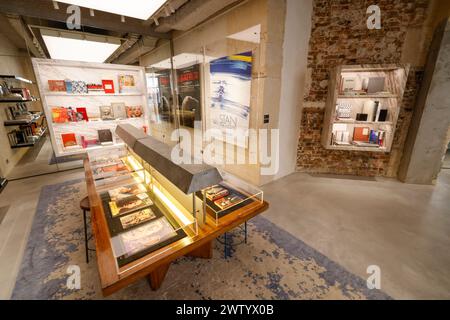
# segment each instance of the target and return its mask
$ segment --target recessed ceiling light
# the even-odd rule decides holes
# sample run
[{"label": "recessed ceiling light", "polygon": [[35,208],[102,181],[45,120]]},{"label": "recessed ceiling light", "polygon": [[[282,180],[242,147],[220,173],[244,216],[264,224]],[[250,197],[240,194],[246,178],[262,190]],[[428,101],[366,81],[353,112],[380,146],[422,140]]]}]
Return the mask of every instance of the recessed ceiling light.
[{"label": "recessed ceiling light", "polygon": [[42,37],[49,53],[52,59],[70,60],[79,61],[103,63],[120,45],[120,39],[102,37],[98,37],[87,35],[62,32],[57,32],[50,30],[41,30]]},{"label": "recessed ceiling light", "polygon": [[168,1],[166,0],[99,0],[95,1],[89,0],[58,0],[58,2],[75,5],[82,7],[89,8],[97,10],[135,18],[143,20],[147,20],[159,9]]}]

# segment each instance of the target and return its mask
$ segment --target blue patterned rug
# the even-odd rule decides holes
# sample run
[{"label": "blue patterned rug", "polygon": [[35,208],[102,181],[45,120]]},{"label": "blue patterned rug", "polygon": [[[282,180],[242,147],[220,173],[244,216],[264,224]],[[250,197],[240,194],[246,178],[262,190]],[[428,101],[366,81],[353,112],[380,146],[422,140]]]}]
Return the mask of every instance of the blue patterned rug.
[{"label": "blue patterned rug", "polygon": [[[231,258],[224,259],[222,245],[216,240],[214,258],[209,260],[189,258],[182,258],[173,263],[160,290],[151,292],[147,281],[143,279],[113,295],[107,299],[391,299],[379,290],[369,290],[366,285],[366,281],[350,273],[312,248],[262,217],[257,217],[248,224],[249,232],[249,242],[236,247]],[[44,187],[41,192],[40,199],[26,250],[13,294],[11,299],[102,299],[102,297],[94,253],[88,265],[85,261],[82,214],[79,205],[80,199],[86,194],[84,181],[77,180]],[[66,271],[70,265],[78,265],[81,271],[81,290],[71,290],[66,285],[69,275]]]}]

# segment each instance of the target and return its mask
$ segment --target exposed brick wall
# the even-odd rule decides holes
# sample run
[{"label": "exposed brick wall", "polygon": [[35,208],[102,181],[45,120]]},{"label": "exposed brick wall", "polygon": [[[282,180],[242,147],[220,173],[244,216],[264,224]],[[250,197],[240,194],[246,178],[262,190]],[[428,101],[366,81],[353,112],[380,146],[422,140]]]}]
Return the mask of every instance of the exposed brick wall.
[{"label": "exposed brick wall", "polygon": [[422,75],[420,67],[411,69],[400,114],[391,154],[368,152],[337,151],[324,149],[320,142],[323,125],[324,111],[328,90],[328,82],[331,70],[337,65],[368,64],[396,64],[401,62],[403,45],[408,28],[420,26],[424,23],[429,0],[381,0],[376,2],[381,7],[382,30],[368,30],[366,24],[366,10],[374,1],[356,0],[315,0],[312,22],[312,31],[309,48],[308,61],[311,77],[307,85],[300,131],[297,162],[299,171],[319,173],[350,174],[365,176],[396,175],[403,147],[405,141]]}]

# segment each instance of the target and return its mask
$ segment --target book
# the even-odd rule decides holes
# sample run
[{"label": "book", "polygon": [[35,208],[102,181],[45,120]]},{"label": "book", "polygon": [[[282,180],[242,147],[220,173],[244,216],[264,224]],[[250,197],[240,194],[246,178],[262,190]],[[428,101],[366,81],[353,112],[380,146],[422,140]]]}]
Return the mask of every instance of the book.
[{"label": "book", "polygon": [[206,196],[210,201],[214,201],[224,197],[228,195],[229,193],[229,191],[225,188],[221,186],[217,185],[206,190]]},{"label": "book", "polygon": [[354,128],[353,141],[356,142],[369,142],[370,134],[370,128],[366,127],[356,127]]},{"label": "book", "polygon": [[385,85],[385,77],[372,77],[368,79],[367,93],[370,94],[376,94],[384,91]]},{"label": "book", "polygon": [[72,81],[72,93],[77,94],[87,94],[88,92],[87,86],[86,82],[82,81]]},{"label": "book", "polygon": [[111,103],[112,111],[115,119],[126,119],[127,117],[126,107],[125,103],[119,102],[121,103]]},{"label": "book", "polygon": [[143,113],[142,108],[141,106],[128,106],[127,108],[126,106],[127,113],[127,117],[130,118],[137,118],[142,117]]},{"label": "book", "polygon": [[134,75],[119,75],[119,89],[120,93],[136,91]]},{"label": "book", "polygon": [[66,134],[61,134],[61,138],[63,143],[64,148],[73,147],[79,146],[78,145],[75,133],[64,133]]},{"label": "book", "polygon": [[100,115],[102,120],[114,120],[114,116],[112,107],[110,106],[100,106]]},{"label": "book", "polygon": [[222,210],[226,209],[235,205],[243,201],[244,200],[243,198],[239,196],[234,194],[234,195],[227,196],[218,200],[214,201],[214,204],[220,208]]},{"label": "book", "polygon": [[76,108],[77,115],[78,119],[82,119],[78,121],[88,121],[89,119],[86,108],[82,107],[78,107],[80,108]]},{"label": "book", "polygon": [[114,84],[113,80],[102,80],[102,84],[104,92],[107,94],[114,94],[115,92],[114,88]]},{"label": "book", "polygon": [[110,129],[100,129],[102,130],[97,130],[98,134],[98,139],[101,145],[102,144],[112,144],[113,142],[113,138],[112,133]]},{"label": "book", "polygon": [[356,78],[354,77],[342,77],[341,82],[341,93],[350,92],[355,90],[356,88]]},{"label": "book", "polygon": [[120,243],[122,244],[125,257],[129,257],[139,252],[163,242],[177,235],[173,227],[165,217],[160,218],[149,222],[143,225],[119,235]]},{"label": "book", "polygon": [[387,120],[388,114],[388,110],[386,109],[380,109],[379,112],[377,120],[379,122],[386,122]]},{"label": "book", "polygon": [[153,201],[149,197],[147,193],[142,193],[140,194],[131,196],[131,197],[109,202],[109,204],[112,216],[114,217],[122,215],[136,211],[144,209],[153,205]]},{"label": "book", "polygon": [[94,177],[94,179],[101,179],[113,176],[117,174],[124,174],[129,172],[130,171],[127,166],[123,163],[119,163],[117,164],[110,165],[104,166],[102,166],[92,169]]},{"label": "book", "polygon": [[52,119],[53,123],[65,123],[69,121],[68,111],[66,108],[62,107],[54,107],[51,109]]},{"label": "book", "polygon": [[128,215],[120,218],[120,221],[123,229],[127,229],[153,219],[157,217],[156,216],[154,212],[149,208]]},{"label": "book", "polygon": [[66,92],[66,84],[64,80],[48,80],[49,90],[53,92]]},{"label": "book", "polygon": [[111,199],[111,201],[115,201],[130,197],[131,196],[147,192],[146,187],[142,184],[131,184],[133,185],[122,186],[115,189],[109,190],[108,193]]}]

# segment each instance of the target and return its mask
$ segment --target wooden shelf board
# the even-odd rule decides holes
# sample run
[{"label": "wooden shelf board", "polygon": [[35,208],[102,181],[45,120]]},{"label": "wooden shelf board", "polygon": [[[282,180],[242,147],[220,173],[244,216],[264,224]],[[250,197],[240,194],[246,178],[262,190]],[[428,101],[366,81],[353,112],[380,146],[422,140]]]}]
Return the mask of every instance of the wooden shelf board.
[{"label": "wooden shelf board", "polygon": [[48,128],[45,128],[44,130],[36,141],[29,143],[22,144],[18,145],[11,146],[11,149],[15,149],[24,148],[32,147],[38,143],[42,138],[45,134],[47,132]]}]

